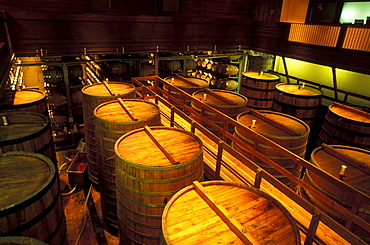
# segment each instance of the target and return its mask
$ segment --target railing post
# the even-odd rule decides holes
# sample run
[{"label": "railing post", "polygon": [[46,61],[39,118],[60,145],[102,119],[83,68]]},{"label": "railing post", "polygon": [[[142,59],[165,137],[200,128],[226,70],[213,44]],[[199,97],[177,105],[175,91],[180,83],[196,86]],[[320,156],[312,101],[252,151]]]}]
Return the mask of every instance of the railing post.
[{"label": "railing post", "polygon": [[216,163],[215,176],[213,176],[217,179],[219,179],[220,176],[221,166],[222,157],[223,149],[224,142],[223,141],[219,141],[218,145],[218,149]]},{"label": "railing post", "polygon": [[313,239],[316,233],[319,223],[321,217],[321,213],[316,210],[315,209],[315,213],[314,213],[309,226],[306,237],[304,244],[305,245],[310,245],[313,243]]}]

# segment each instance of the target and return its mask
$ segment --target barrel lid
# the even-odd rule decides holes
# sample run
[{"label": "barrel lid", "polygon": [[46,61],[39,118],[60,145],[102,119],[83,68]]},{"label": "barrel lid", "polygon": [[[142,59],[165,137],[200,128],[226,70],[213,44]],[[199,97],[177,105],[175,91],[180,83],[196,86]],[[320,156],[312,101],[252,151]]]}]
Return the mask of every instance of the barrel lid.
[{"label": "barrel lid", "polygon": [[16,91],[7,91],[1,95],[0,104],[2,106],[12,106],[30,104],[41,100],[45,98],[45,96],[44,92],[38,90],[30,89],[24,89],[26,90]]},{"label": "barrel lid", "polygon": [[246,77],[258,80],[276,80],[281,78],[277,75],[272,74],[268,73],[263,73],[261,76],[259,72],[248,71],[244,71],[243,73],[242,71],[242,75]]},{"label": "barrel lid", "polygon": [[[129,164],[146,166],[148,168],[163,168],[168,167],[173,168],[174,166],[170,161],[150,137],[149,137],[144,128],[139,128],[141,129],[134,130],[124,135],[117,140],[115,146],[115,154],[123,161]],[[163,147],[170,156],[177,162],[179,167],[183,166],[182,164],[199,157],[202,152],[202,142],[197,136],[189,132],[174,128],[157,126],[159,127],[150,127],[151,133],[155,138]]]},{"label": "barrel lid", "polygon": [[[268,138],[290,137],[294,138],[296,136],[293,136],[284,130],[267,121],[265,121],[255,115],[251,111],[247,111],[242,113],[237,116],[237,121],[247,127],[250,127],[252,123],[252,120],[256,120],[255,125],[252,129],[257,132],[261,134],[270,137]],[[267,118],[293,131],[298,135],[307,135],[309,132],[309,126],[301,120],[295,117],[285,114],[278,112],[267,110],[259,110],[258,112]]]},{"label": "barrel lid", "polygon": [[[269,242],[280,244],[300,244],[300,237],[297,225],[293,217],[279,202],[267,194],[255,188],[241,184],[222,181],[209,181],[201,183],[204,189],[204,193],[210,197],[215,205],[229,214],[228,218],[236,220],[244,230],[260,244],[269,244]],[[163,236],[167,244],[185,245],[192,244],[243,244],[236,234],[230,229],[226,223],[198,193],[193,184],[184,188],[175,194],[166,205],[162,217],[162,226]]]},{"label": "barrel lid", "polygon": [[364,123],[370,123],[370,114],[360,110],[347,106],[343,105],[339,103],[335,103],[331,105],[330,104],[329,109],[330,111],[340,117],[345,118],[350,120],[359,122]]},{"label": "barrel lid", "polygon": [[192,84],[188,83],[179,77],[177,76],[169,76],[171,77],[166,77],[164,80],[174,86],[181,88],[199,88],[199,89],[208,87],[209,86],[207,81],[203,79],[192,77],[184,77],[184,78],[197,85],[191,85]]},{"label": "barrel lid", "polygon": [[19,151],[17,152],[8,152],[0,155],[0,177],[1,181],[0,188],[0,211],[7,210],[21,203],[31,199],[33,197],[44,190],[54,177],[55,173],[55,168],[51,160],[41,154]]},{"label": "barrel lid", "polygon": [[135,91],[135,89],[134,85],[128,83],[118,82],[108,82],[111,92],[115,95],[111,95],[111,94],[108,90],[103,83],[97,83],[90,85],[88,85],[82,88],[82,93],[89,96],[104,97],[114,97],[119,95],[123,95],[131,93]]},{"label": "barrel lid", "polygon": [[[311,154],[311,162],[312,162],[326,172],[334,176],[335,177],[339,178],[342,165],[346,165],[344,181],[348,184],[370,195],[370,176],[367,174],[348,163],[342,158],[338,156],[335,156],[326,151],[323,147],[317,147]],[[329,145],[343,155],[348,156],[362,163],[366,167],[370,168],[370,151],[359,148],[349,146],[339,145]]]},{"label": "barrel lid", "polygon": [[[94,115],[100,119],[110,122],[123,123],[133,123],[133,121],[126,111],[125,111],[117,99],[113,101],[105,102],[96,107],[95,112],[94,110]],[[131,99],[133,100],[126,99],[122,100],[124,105],[137,121],[135,122],[141,122],[147,120],[156,116],[160,113],[158,106],[155,104],[147,101],[139,100]]]},{"label": "barrel lid", "polygon": [[[246,106],[248,99],[244,96],[240,94],[235,92],[222,90],[213,89],[208,92],[206,92],[210,90],[202,90],[195,92],[194,92],[192,96],[197,99],[202,101],[202,102],[211,106],[218,107],[239,107]],[[234,103],[233,105],[230,104],[223,100],[217,97],[220,96]],[[212,92],[214,93],[218,96],[214,96],[210,93]],[[206,96],[206,100],[204,100],[204,94],[208,94]]]},{"label": "barrel lid", "polygon": [[278,92],[283,92],[288,94],[295,95],[311,97],[322,96],[322,92],[318,89],[311,86],[305,85],[302,89],[302,84],[294,84],[280,83],[276,85],[276,89],[280,91]]},{"label": "barrel lid", "polygon": [[[49,127],[49,121],[47,117],[42,114],[24,111],[14,111],[12,112],[0,113],[0,118],[1,122],[0,127],[0,145],[18,143],[20,142],[16,142],[10,143],[13,141],[22,140],[22,139],[26,140],[27,137],[33,138],[35,134],[40,134]],[[4,119],[1,118],[5,116],[7,121],[8,125],[4,125]]]}]

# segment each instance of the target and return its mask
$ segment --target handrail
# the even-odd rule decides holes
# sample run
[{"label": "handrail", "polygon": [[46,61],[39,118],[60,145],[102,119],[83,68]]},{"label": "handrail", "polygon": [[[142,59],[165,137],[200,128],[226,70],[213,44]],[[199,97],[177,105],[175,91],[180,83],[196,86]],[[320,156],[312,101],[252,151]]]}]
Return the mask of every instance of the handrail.
[{"label": "handrail", "polygon": [[[197,122],[195,122],[183,112],[197,113],[196,111],[160,88],[162,85],[171,86],[171,90],[180,93],[187,99],[192,101],[196,100],[200,105],[201,109],[216,114],[228,124],[230,123],[236,127],[241,127],[245,130],[248,130],[256,138],[255,143],[261,142],[273,148],[280,153],[314,173],[330,181],[335,185],[354,194],[358,203],[370,203],[370,197],[364,193],[322,171],[311,163],[261,135],[248,128],[226,115],[194,98],[177,87],[173,86],[157,76],[148,76],[150,77],[133,78],[132,82],[137,85],[143,99],[153,97],[156,102],[163,101],[165,105],[171,108],[171,125],[175,124],[173,117],[176,113],[182,117],[192,125],[192,132],[195,128],[207,134],[212,134]],[[231,154],[256,173],[254,183],[249,183],[260,189],[261,178],[265,179],[276,188],[293,200],[301,206],[315,217],[311,220],[312,224],[308,230],[309,233],[316,232],[317,222],[323,222],[353,244],[367,244],[354,235],[344,227],[340,225],[325,214],[318,210],[311,204],[299,196],[288,187],[278,181],[272,176],[247,158],[237,152],[226,143],[215,136],[210,138],[219,145],[219,150],[227,149]],[[357,210],[350,211],[338,204],[332,202],[330,198],[325,196],[309,185],[254,149],[222,128],[216,125],[205,118],[200,119],[221,132],[224,138],[228,138],[237,143],[250,152],[256,157],[267,164],[273,167],[278,171],[283,174],[293,182],[301,186],[310,192],[321,195],[323,200],[333,205],[333,209],[341,213],[349,218],[349,223],[353,222],[367,230],[370,230],[370,224],[365,221],[356,215]],[[219,158],[221,154],[218,152],[215,178],[221,178],[219,171],[222,162]],[[154,85],[150,87],[140,84],[141,80],[154,80]],[[157,94],[163,94],[172,102],[170,103]],[[182,107],[182,111],[172,105],[174,103]],[[244,183],[246,182],[242,178],[238,177]]]}]

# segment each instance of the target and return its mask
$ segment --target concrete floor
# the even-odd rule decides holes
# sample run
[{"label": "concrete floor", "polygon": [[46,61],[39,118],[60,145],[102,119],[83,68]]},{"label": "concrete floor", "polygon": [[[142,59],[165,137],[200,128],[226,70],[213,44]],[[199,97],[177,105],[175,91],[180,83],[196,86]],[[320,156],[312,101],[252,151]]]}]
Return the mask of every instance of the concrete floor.
[{"label": "concrete floor", "polygon": [[[62,195],[67,227],[67,237],[69,245],[77,244],[82,245],[90,245],[101,244],[114,245],[119,244],[119,238],[113,235],[104,230],[100,203],[100,193],[92,187],[86,207],[85,209],[86,197],[91,186],[79,186],[71,195]],[[61,192],[67,194],[71,189],[69,183],[67,170],[69,165],[68,163],[59,171],[60,181],[60,186]],[[64,157],[73,158],[77,151],[76,149],[57,151],[58,167],[69,161]],[[78,238],[82,228],[83,230],[82,235]],[[85,214],[86,212],[86,222],[84,227]],[[78,243],[75,242],[79,239]]]}]

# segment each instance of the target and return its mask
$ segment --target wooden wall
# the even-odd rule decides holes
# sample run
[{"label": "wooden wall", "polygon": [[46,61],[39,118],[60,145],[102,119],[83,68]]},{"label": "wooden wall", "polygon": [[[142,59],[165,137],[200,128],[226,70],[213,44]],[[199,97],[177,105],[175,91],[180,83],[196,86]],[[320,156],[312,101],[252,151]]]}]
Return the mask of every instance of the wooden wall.
[{"label": "wooden wall", "polygon": [[124,47],[125,52],[154,52],[159,45],[159,51],[185,51],[188,45],[190,49],[213,50],[215,44],[218,49],[237,49],[239,44],[244,48],[249,48],[252,39],[253,15],[255,0],[179,0],[179,11],[167,12],[163,11],[163,1],[174,1],[172,0],[139,0],[133,1],[111,0],[111,9],[104,8],[100,9],[90,9],[91,3],[104,0],[84,0],[80,1],[70,0],[32,0],[28,1],[18,0],[0,0],[0,5],[8,13],[7,20],[14,50],[17,56],[34,56],[36,50],[44,49],[50,55],[75,55],[82,54],[85,47],[88,51],[114,52]]}]

